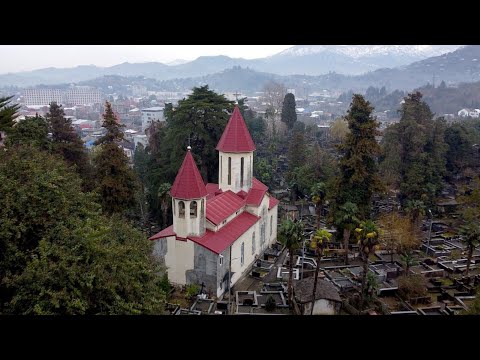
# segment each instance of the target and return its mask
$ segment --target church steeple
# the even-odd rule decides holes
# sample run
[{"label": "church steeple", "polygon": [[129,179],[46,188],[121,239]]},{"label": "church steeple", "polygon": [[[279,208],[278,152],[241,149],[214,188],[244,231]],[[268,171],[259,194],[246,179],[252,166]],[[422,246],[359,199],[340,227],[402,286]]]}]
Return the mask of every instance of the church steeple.
[{"label": "church steeple", "polygon": [[234,110],[216,148],[217,150],[225,152],[253,152],[256,148],[243,118],[237,105]]},{"label": "church steeple", "polygon": [[186,155],[170,191],[172,198],[173,220],[173,229],[177,236],[185,238],[190,235],[199,236],[205,232],[206,219],[205,221],[206,205],[206,199],[207,191],[202,178],[199,172],[191,153],[191,147],[188,146]]},{"label": "church steeple", "polygon": [[253,167],[253,152],[256,148],[238,106],[235,106],[234,110],[216,148],[219,152],[219,188],[224,191],[231,190],[234,192],[238,192],[242,190],[248,192],[252,185]]}]

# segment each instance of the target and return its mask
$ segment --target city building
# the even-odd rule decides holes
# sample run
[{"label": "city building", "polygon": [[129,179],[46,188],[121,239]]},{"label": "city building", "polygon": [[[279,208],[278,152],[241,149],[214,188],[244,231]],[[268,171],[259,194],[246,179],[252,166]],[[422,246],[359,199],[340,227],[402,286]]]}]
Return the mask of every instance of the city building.
[{"label": "city building", "polygon": [[56,102],[57,104],[68,105],[83,105],[98,104],[103,102],[104,98],[101,92],[97,89],[86,87],[74,87],[66,90],[56,89],[25,89],[23,93],[23,101],[25,105],[48,105],[52,102]]},{"label": "city building", "polygon": [[154,254],[166,266],[169,280],[173,283],[182,285],[195,284],[203,284],[206,290],[219,297],[240,279],[245,274],[256,259],[272,244],[276,241],[277,229],[278,200],[270,195],[267,187],[253,176],[253,152],[256,148],[238,108],[236,107],[216,148],[219,152],[219,184],[209,183],[205,185],[196,165],[189,146],[170,192],[172,198],[173,224],[150,238],[154,243]]},{"label": "city building", "polygon": [[153,121],[164,121],[164,107],[149,107],[151,108],[146,108],[141,110],[142,114],[142,132],[146,132],[144,131],[150,126]]}]

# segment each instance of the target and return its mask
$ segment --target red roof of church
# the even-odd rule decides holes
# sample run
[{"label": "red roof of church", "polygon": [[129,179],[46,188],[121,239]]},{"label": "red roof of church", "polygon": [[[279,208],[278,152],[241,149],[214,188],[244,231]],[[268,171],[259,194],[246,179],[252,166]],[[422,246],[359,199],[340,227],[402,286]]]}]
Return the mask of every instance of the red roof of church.
[{"label": "red roof of church", "polygon": [[217,232],[213,232],[208,229],[202,237],[189,237],[189,239],[202,246],[218,254],[222,252],[242,235],[260,219],[259,217],[247,212],[243,212],[223,227]]},{"label": "red roof of church", "polygon": [[260,205],[263,198],[268,189],[269,188],[253,176],[252,179],[252,188],[250,189],[246,198],[246,203],[249,205],[256,205],[256,206]]},{"label": "red roof of church", "polygon": [[162,230],[158,233],[149,238],[149,240],[154,240],[162,238],[176,235],[174,231],[173,230],[173,225],[170,225],[170,226]]},{"label": "red roof of church", "polygon": [[213,197],[223,192],[219,188],[219,184],[212,183],[208,183],[206,184],[207,196],[207,200],[208,200]]},{"label": "red roof of church", "polygon": [[170,192],[172,197],[184,199],[197,199],[207,195],[207,191],[202,178],[198,170],[190,150],[188,150],[183,162],[178,172]]},{"label": "red roof of church", "polygon": [[271,196],[270,195],[269,202],[269,210],[273,208],[274,207],[279,204],[279,200]]},{"label": "red roof of church", "polygon": [[242,116],[238,107],[236,106],[222,135],[216,148],[217,150],[225,152],[250,152],[255,150],[256,148]]},{"label": "red roof of church", "polygon": [[217,225],[234,213],[243,207],[245,203],[243,199],[235,194],[230,190],[222,193],[207,201],[206,212],[206,218],[215,225]]}]

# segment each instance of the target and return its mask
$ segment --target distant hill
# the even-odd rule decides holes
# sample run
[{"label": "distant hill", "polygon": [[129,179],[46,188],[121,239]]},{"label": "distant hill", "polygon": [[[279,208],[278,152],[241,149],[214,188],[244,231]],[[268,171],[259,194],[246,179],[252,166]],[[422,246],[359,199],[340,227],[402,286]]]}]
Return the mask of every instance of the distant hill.
[{"label": "distant hill", "polygon": [[459,110],[463,108],[472,108],[470,109],[480,108],[480,82],[473,83],[467,83],[461,84],[457,87],[446,87],[442,85],[434,88],[431,86],[427,86],[417,89],[424,95],[424,99],[430,107],[433,112],[440,116],[444,114],[453,114],[456,116]]},{"label": "distant hill", "polygon": [[160,82],[160,87],[170,90],[185,90],[191,88],[192,84],[208,84],[212,87],[224,91],[233,91],[240,90],[245,92],[260,91],[267,79],[274,79],[283,83],[289,87],[304,86],[313,91],[323,89],[327,89],[345,91],[349,90],[364,92],[369,86],[380,87],[385,86],[388,91],[392,91],[396,89],[409,91],[435,81],[437,85],[443,80],[449,85],[458,83],[480,81],[480,46],[465,46],[453,52],[423,60],[403,67],[379,69],[362,75],[355,76],[338,74],[333,72],[328,74],[316,76],[296,75],[283,76],[260,72],[250,69],[239,68],[231,69],[215,74],[186,79],[177,79]]},{"label": "distant hill", "polygon": [[177,61],[169,65],[157,62],[139,63],[124,63],[105,68],[89,65],[63,69],[55,68],[49,68],[11,74],[0,75],[0,86],[29,86],[41,84],[73,83],[87,80],[106,75],[135,76],[142,76],[159,80],[166,80],[182,78],[197,77],[218,73],[235,66],[247,67],[254,70],[282,75],[298,74],[303,75],[320,75],[332,72],[350,75],[356,75],[386,67],[391,68],[401,65],[405,65],[417,60],[455,50],[458,46],[453,45],[421,46],[408,45],[404,46],[392,45],[298,45],[270,57],[249,60],[240,58],[231,58],[227,56],[203,56],[189,62]]},{"label": "distant hill", "polygon": [[[150,90],[179,91],[189,90],[194,86],[207,84],[213,89],[224,92],[237,91],[250,94],[261,90],[267,81],[272,80],[283,83],[290,88],[298,88],[307,89],[311,92],[326,89],[342,91],[352,91],[364,93],[368,87],[386,88],[387,92],[398,90],[408,91],[434,82],[438,86],[442,80],[449,86],[460,83],[480,81],[480,46],[467,46],[450,53],[430,58],[401,67],[380,69],[361,75],[344,75],[333,72],[327,74],[315,76],[305,75],[280,75],[237,66],[212,74],[201,76],[181,78],[160,81],[143,75],[138,75],[134,64],[121,64],[116,67],[122,67],[122,72],[126,72],[131,76],[109,75],[79,82],[82,85],[96,86],[109,93],[109,86],[121,86],[139,84],[146,86]],[[151,72],[161,72],[166,65],[157,66],[156,63],[149,63]],[[198,59],[204,62],[205,68],[212,67],[211,58]],[[189,64],[181,64],[184,74],[192,70]]]}]

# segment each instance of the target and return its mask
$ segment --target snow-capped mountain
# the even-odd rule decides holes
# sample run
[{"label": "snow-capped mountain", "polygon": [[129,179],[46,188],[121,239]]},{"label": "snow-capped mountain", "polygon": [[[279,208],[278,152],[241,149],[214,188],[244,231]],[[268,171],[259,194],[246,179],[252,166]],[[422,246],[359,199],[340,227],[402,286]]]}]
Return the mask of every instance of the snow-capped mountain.
[{"label": "snow-capped mountain", "polygon": [[358,58],[382,55],[407,55],[424,58],[441,55],[441,54],[453,51],[460,47],[460,45],[298,45],[287,49],[278,54],[274,55],[275,56],[287,55],[288,56],[302,56],[321,53],[324,52],[331,52],[345,55],[354,58]]},{"label": "snow-capped mountain", "polygon": [[165,65],[173,66],[178,65],[184,64],[189,62],[189,60],[180,59],[176,59],[169,62],[166,62]]},{"label": "snow-capped mountain", "polygon": [[192,61],[175,60],[167,64],[157,62],[139,63],[126,63],[104,68],[93,66],[81,66],[73,68],[59,69],[42,69],[12,74],[0,74],[0,85],[30,86],[40,84],[49,84],[68,83],[82,81],[105,75],[142,76],[159,80],[164,80],[203,76],[217,73],[236,66],[247,67],[253,70],[281,75],[321,75],[333,73],[348,75],[360,75],[384,68],[390,68],[403,67],[413,63],[456,50],[461,45],[297,45],[270,57],[254,59],[232,58],[223,55],[215,56],[202,56]]},{"label": "snow-capped mountain", "polygon": [[391,68],[405,65],[431,57],[457,50],[462,45],[298,45],[285,50],[277,54],[264,59],[270,71],[282,74],[304,74],[319,75],[331,72],[354,75],[376,70],[380,68]]}]

